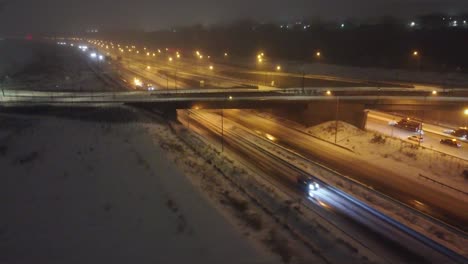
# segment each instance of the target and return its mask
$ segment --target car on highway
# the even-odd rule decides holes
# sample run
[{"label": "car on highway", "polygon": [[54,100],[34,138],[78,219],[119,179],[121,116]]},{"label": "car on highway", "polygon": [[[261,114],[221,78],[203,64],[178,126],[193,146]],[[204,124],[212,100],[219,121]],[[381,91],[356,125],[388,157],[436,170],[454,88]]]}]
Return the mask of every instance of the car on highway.
[{"label": "car on highway", "polygon": [[441,138],[440,143],[443,144],[451,146],[460,148],[461,147],[461,143],[459,142],[455,139],[442,139]]},{"label": "car on highway", "polygon": [[297,178],[297,183],[300,189],[309,192],[318,190],[320,186],[317,182],[316,180],[309,176],[302,175],[298,177]]},{"label": "car on highway", "polygon": [[411,141],[414,141],[420,143],[424,142],[424,138],[422,136],[412,135],[413,136],[409,136],[407,139]]},{"label": "car on highway", "polygon": [[390,120],[388,123],[388,125],[392,126],[396,126],[398,122],[395,120]]},{"label": "car on highway", "polygon": [[147,90],[150,91],[154,91],[155,90],[155,86],[152,84],[146,84]]},{"label": "car on highway", "polygon": [[442,133],[448,134],[452,134],[456,131],[452,129],[446,129],[442,131],[444,132]]}]

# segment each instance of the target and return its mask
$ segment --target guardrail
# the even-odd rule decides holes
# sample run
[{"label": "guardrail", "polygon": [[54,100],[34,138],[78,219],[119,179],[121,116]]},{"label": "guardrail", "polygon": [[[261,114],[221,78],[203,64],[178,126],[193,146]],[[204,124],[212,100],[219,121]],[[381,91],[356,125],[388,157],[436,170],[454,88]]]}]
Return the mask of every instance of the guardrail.
[{"label": "guardrail", "polygon": [[466,195],[468,195],[468,193],[466,192],[455,188],[443,183],[432,179],[428,177],[421,174],[420,174],[417,176],[426,180],[437,184],[445,188],[447,188],[460,193]]}]

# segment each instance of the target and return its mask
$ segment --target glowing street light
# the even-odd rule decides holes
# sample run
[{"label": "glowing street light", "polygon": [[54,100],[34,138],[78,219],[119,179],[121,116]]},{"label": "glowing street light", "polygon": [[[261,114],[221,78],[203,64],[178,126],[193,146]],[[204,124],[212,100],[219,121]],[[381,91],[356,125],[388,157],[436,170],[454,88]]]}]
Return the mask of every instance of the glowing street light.
[{"label": "glowing street light", "polygon": [[224,53],[224,56],[227,57],[228,55],[228,53]]},{"label": "glowing street light", "polygon": [[331,95],[333,93],[329,90],[327,90],[326,93],[326,95]]},{"label": "glowing street light", "polygon": [[172,62],[174,60],[172,59],[174,58],[170,57],[168,58],[169,62]]},{"label": "glowing street light", "polygon": [[134,82],[135,86],[139,87],[143,85],[142,81],[136,78],[135,77]]},{"label": "glowing street light", "polygon": [[432,93],[432,95],[437,95],[437,91],[435,90],[433,90]]},{"label": "glowing street light", "polygon": [[468,108],[464,109],[463,114],[464,112],[465,118],[465,128],[468,127]]},{"label": "glowing street light", "polygon": [[213,65],[210,65],[209,68],[211,71],[214,69]]},{"label": "glowing street light", "polygon": [[413,51],[412,55],[416,57],[419,56],[419,52],[415,50],[416,51]]},{"label": "glowing street light", "polygon": [[146,67],[148,71],[149,70],[152,68],[149,66]]},{"label": "glowing street light", "polygon": [[277,71],[280,71],[281,70],[281,66],[279,65],[277,65],[276,68]]},{"label": "glowing street light", "polygon": [[315,55],[316,55],[317,58],[320,58],[322,54],[321,53],[320,51],[317,51]]},{"label": "glowing street light", "polygon": [[179,59],[181,57],[180,54],[178,54],[175,56]]}]

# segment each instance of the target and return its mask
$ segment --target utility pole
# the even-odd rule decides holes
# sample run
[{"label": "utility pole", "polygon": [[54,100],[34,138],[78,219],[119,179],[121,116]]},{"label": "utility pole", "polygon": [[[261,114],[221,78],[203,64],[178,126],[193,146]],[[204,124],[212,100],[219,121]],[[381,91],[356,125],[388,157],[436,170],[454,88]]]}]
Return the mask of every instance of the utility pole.
[{"label": "utility pole", "polygon": [[304,63],[302,66],[302,89],[304,95],[305,93],[305,74]]},{"label": "utility pole", "polygon": [[221,151],[224,152],[224,110],[222,107],[221,112],[221,136],[222,134],[221,143]]},{"label": "utility pole", "polygon": [[419,129],[419,131],[418,146],[422,145],[421,144],[421,142],[423,130],[423,125],[425,117],[425,107],[427,98],[427,94],[424,99],[423,112],[422,119]]},{"label": "utility pole", "polygon": [[334,141],[336,145],[337,143],[338,127],[338,122],[339,106],[339,98],[337,95],[336,99],[337,99],[336,105],[335,124],[335,139]]}]

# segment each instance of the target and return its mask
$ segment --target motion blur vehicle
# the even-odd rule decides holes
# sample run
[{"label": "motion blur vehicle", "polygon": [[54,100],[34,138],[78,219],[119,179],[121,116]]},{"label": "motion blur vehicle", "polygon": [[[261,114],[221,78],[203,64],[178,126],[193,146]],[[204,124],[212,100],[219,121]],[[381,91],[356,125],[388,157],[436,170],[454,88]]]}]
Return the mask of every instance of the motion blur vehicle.
[{"label": "motion blur vehicle", "polygon": [[455,130],[451,129],[447,129],[443,130],[443,133],[447,134],[451,134],[455,132]]},{"label": "motion blur vehicle", "polygon": [[146,83],[137,78],[135,78],[134,81],[135,89],[139,90],[140,89],[149,91],[153,91],[155,90],[155,86],[152,84]]},{"label": "motion blur vehicle", "polygon": [[409,136],[408,139],[408,140],[413,141],[420,143],[424,142],[424,138],[420,136],[412,135],[413,136]]},{"label": "motion blur vehicle", "polygon": [[155,89],[154,85],[152,84],[146,84],[146,89],[149,91],[154,91]]},{"label": "motion blur vehicle", "polygon": [[297,183],[300,189],[307,192],[314,191],[318,190],[320,186],[319,185],[313,178],[309,176],[302,175],[297,178]]},{"label": "motion blur vehicle", "polygon": [[440,143],[443,144],[451,146],[460,148],[461,147],[461,143],[459,142],[455,139],[442,139],[441,138]]},{"label": "motion blur vehicle", "polygon": [[468,137],[468,128],[466,127],[461,127],[451,133],[452,135],[461,139],[467,139]]},{"label": "motion blur vehicle", "polygon": [[394,120],[392,120],[388,122],[388,125],[392,126],[396,126],[398,122]]}]

